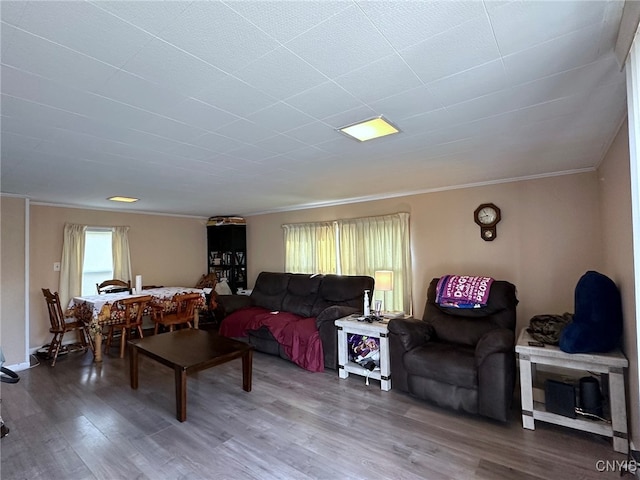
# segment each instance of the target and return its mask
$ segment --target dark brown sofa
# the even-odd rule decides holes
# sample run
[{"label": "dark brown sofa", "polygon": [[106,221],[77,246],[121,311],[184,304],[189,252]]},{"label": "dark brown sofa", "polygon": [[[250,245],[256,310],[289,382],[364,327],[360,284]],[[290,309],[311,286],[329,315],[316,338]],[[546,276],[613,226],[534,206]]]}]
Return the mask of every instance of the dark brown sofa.
[{"label": "dark brown sofa", "polygon": [[493,281],[486,307],[475,309],[443,308],[435,303],[438,278],[434,278],[429,286],[423,319],[394,319],[389,322],[390,342],[390,356],[393,387],[425,400],[460,411],[481,415],[506,422],[512,399],[516,373],[514,349],[517,299],[515,286],[505,281]]},{"label": "dark brown sofa", "polygon": [[[258,307],[275,312],[290,312],[305,318],[315,318],[315,323],[320,336],[324,358],[324,368],[337,369],[337,331],[334,320],[356,312],[363,312],[364,290],[374,291],[374,278],[367,276],[316,275],[270,272],[260,272],[250,296],[233,295],[229,296],[218,296],[218,303],[222,305],[226,318],[222,319],[221,332],[233,330],[224,323],[232,319],[228,314],[251,307]],[[285,359],[290,360],[283,347],[278,342],[267,327],[262,326],[256,330],[248,330],[247,337],[249,343],[259,351],[280,356]]]}]

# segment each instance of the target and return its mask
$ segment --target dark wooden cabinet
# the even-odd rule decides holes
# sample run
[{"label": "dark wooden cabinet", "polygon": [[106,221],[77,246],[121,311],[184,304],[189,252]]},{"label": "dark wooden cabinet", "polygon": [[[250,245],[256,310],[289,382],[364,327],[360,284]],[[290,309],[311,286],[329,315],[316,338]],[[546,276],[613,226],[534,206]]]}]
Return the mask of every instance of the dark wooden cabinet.
[{"label": "dark wooden cabinet", "polygon": [[246,225],[242,224],[223,224],[221,225],[213,225],[207,226],[208,253],[208,273],[215,273],[219,282],[226,279],[234,295],[238,289],[246,289],[247,285],[246,230]]}]

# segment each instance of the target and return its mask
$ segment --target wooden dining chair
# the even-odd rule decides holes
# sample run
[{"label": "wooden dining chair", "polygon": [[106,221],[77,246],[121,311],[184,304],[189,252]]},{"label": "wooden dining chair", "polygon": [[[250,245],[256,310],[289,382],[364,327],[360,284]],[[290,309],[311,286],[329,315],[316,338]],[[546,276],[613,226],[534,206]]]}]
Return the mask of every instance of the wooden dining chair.
[{"label": "wooden dining chair", "polygon": [[195,313],[196,306],[201,297],[201,293],[189,293],[185,294],[178,294],[174,296],[172,301],[176,303],[176,311],[173,313],[165,313],[161,307],[153,307],[153,317],[155,324],[154,333],[157,334],[160,326],[168,327],[171,332],[178,325],[185,325],[191,328]]},{"label": "wooden dining chair", "polygon": [[109,279],[111,280],[106,280],[99,284],[96,284],[98,294],[109,293],[125,292],[131,290],[131,282],[130,280],[126,282],[122,280],[114,279]]},{"label": "wooden dining chair", "polygon": [[139,296],[131,297],[116,301],[111,308],[111,316],[122,317],[122,322],[110,325],[106,345],[107,351],[110,347],[114,331],[121,330],[120,353],[120,358],[123,358],[127,339],[130,333],[133,329],[137,330],[140,338],[143,338],[142,322],[145,311],[152,300],[152,296],[148,295],[144,296]]},{"label": "wooden dining chair", "polygon": [[89,346],[93,349],[92,341],[88,325],[82,321],[73,317],[65,317],[62,309],[58,292],[53,293],[48,289],[42,287],[42,291],[46,300],[50,323],[50,331],[53,335],[47,353],[47,358],[52,359],[51,367],[55,366],[56,361],[62,347],[62,342],[64,337],[67,332],[76,331],[78,338],[79,350],[85,352]]}]

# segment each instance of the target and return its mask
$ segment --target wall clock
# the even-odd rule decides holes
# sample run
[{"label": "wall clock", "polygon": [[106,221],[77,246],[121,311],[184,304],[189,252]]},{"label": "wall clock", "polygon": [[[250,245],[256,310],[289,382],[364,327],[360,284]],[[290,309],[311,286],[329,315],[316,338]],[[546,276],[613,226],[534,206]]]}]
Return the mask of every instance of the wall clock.
[{"label": "wall clock", "polygon": [[485,203],[478,206],[474,212],[474,220],[480,227],[481,238],[486,241],[493,241],[497,235],[496,225],[501,219],[501,213],[499,208],[493,203]]}]

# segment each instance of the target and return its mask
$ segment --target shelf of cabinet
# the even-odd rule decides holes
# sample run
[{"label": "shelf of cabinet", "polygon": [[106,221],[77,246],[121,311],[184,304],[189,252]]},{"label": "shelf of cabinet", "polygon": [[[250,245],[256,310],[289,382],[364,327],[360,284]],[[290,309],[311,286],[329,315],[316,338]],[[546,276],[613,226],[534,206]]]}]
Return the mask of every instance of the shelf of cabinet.
[{"label": "shelf of cabinet", "polygon": [[235,294],[238,289],[246,289],[247,285],[246,274],[247,263],[246,262],[246,225],[240,224],[207,225],[207,238],[208,250],[207,259],[208,263],[207,270],[210,273],[215,273],[219,281],[226,279],[232,292]]}]

